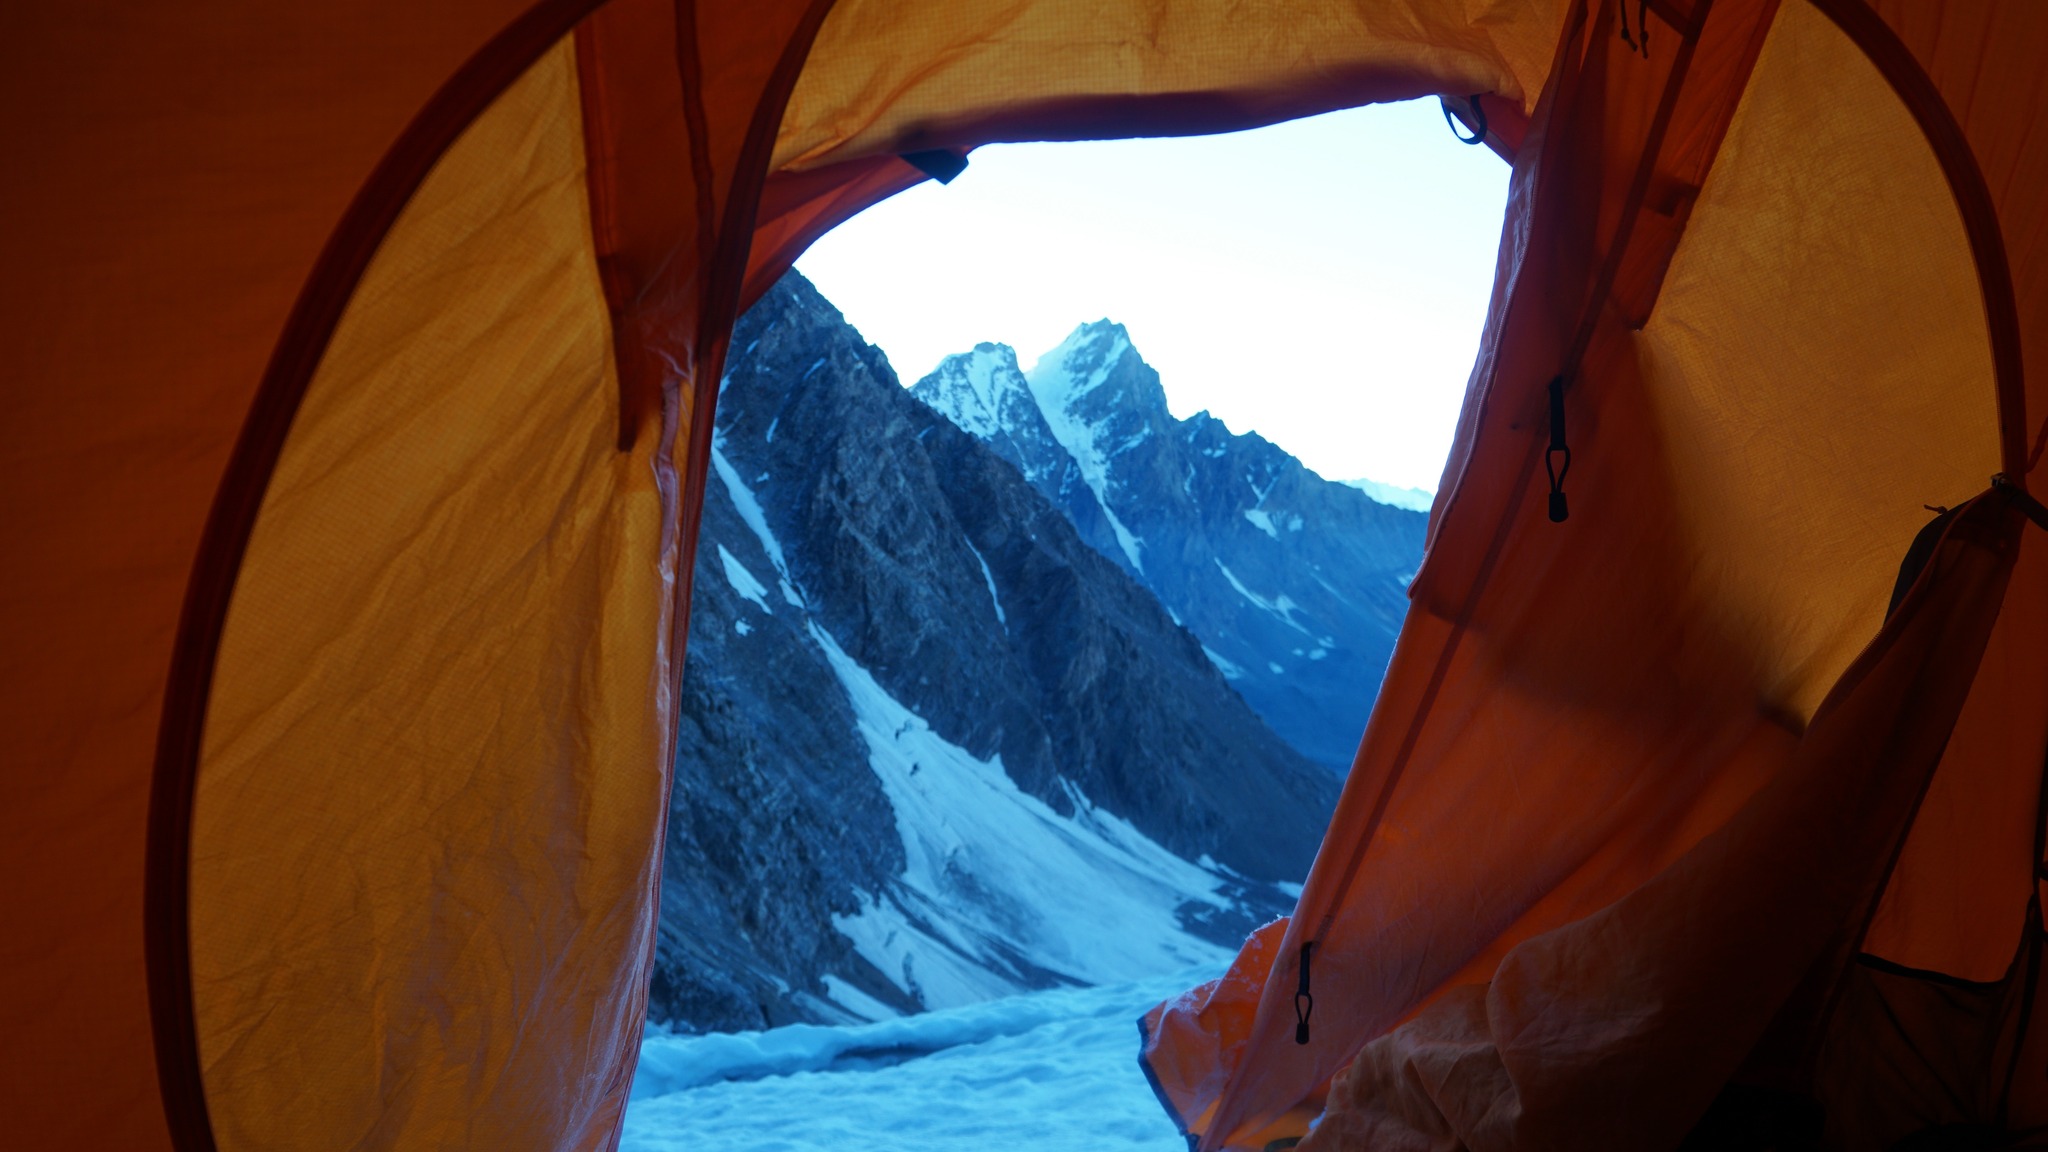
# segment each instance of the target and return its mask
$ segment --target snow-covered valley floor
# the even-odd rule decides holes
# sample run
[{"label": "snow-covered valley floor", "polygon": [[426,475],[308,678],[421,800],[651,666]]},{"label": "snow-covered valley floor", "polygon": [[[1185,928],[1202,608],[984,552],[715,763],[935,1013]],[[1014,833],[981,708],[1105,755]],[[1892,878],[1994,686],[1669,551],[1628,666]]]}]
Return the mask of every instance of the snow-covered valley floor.
[{"label": "snow-covered valley floor", "polygon": [[838,1027],[797,1025],[756,1033],[678,1036],[649,1031],[625,1120],[622,1152],[692,1152],[729,1147],[766,1152],[960,1152],[964,1149],[1029,1149],[1042,1152],[1184,1152],[1185,1143],[1160,1107],[1137,1064],[1137,1018],[1156,1003],[1218,974],[1197,970],[1121,984],[1045,991],[869,1024]]}]

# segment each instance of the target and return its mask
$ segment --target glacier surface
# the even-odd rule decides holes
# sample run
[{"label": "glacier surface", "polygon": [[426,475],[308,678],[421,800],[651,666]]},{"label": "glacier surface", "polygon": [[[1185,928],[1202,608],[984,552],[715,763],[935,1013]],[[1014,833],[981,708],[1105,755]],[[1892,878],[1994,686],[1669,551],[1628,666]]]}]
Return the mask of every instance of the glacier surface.
[{"label": "glacier surface", "polygon": [[845,1026],[795,1025],[759,1032],[684,1037],[649,1028],[626,1114],[620,1152],[690,1152],[738,1146],[761,1152],[957,1152],[963,1149],[1030,1149],[1034,1152],[1184,1152],[1186,1144],[1161,1108],[1135,1060],[1137,1017],[1162,1000],[1221,974],[1221,965],[1106,986],[1057,989],[871,1024]]}]

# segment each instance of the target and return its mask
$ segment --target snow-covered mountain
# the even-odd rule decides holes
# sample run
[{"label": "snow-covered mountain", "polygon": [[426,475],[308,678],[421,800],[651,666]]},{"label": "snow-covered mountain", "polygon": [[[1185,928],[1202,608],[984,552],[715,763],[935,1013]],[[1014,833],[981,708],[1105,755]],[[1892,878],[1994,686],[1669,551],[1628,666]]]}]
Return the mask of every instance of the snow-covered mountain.
[{"label": "snow-covered mountain", "polygon": [[[1273,734],[1149,591],[1088,545],[1017,467],[907,394],[887,364],[801,276],[790,275],[741,319],[721,396],[697,558],[651,1016],[688,1031],[758,1029],[799,1021],[840,1023],[963,1004],[1031,988],[1116,982],[1225,960],[1248,928],[1290,905],[1335,801],[1335,782]],[[1021,413],[991,409],[1022,436],[1033,430]]]},{"label": "snow-covered mountain", "polygon": [[1405,585],[1419,564],[1426,518],[1414,510],[1380,502],[1354,487],[1324,480],[1256,433],[1236,434],[1205,411],[1183,421],[1171,417],[1159,376],[1139,355],[1123,327],[1106,320],[1082,325],[1026,373],[1009,347],[989,343],[947,358],[911,392],[1013,463],[1042,494],[1067,513],[1080,536],[1152,590],[1180,623],[1201,639],[1210,660],[1273,728],[1305,755],[1341,774],[1348,768],[1406,608]]},{"label": "snow-covered mountain", "polygon": [[1341,482],[1346,485],[1358,489],[1380,503],[1426,514],[1430,511],[1434,500],[1434,494],[1418,488],[1398,486],[1367,478],[1355,478]]},{"label": "snow-covered mountain", "polygon": [[1112,517],[1073,453],[1056,437],[1010,347],[983,342],[968,353],[950,356],[911,392],[947,417],[957,426],[984,441],[1002,457],[1018,467],[1027,481],[1064,513],[1084,540],[1138,574],[1121,545],[1127,533]]}]

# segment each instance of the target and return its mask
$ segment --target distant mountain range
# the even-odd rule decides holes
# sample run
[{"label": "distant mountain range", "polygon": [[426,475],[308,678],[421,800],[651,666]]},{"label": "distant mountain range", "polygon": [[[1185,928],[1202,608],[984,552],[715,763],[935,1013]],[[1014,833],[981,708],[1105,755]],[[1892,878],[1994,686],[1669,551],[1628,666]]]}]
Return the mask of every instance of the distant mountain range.
[{"label": "distant mountain range", "polygon": [[1170,415],[1160,377],[1140,356],[1123,327],[1105,320],[1082,325],[1026,373],[1009,346],[985,343],[947,358],[911,392],[1014,465],[1040,494],[1063,511],[1084,540],[1152,591],[1176,620],[1201,640],[1208,657],[1273,729],[1303,754],[1341,775],[1348,770],[1407,605],[1406,586],[1420,561],[1426,518],[1411,507],[1428,496],[1364,481],[1349,485],[1326,481],[1256,433],[1236,434],[1205,411],[1181,421]]},{"label": "distant mountain range", "polygon": [[[1342,648],[1366,618],[1397,621],[1401,579],[1419,549],[1419,519],[1321,481],[1257,437],[1233,437],[1214,420],[1163,423],[1163,402],[1118,416],[1110,376],[1158,385],[1112,325],[1084,328],[1057,361],[1068,403],[1035,425],[1014,396],[995,397],[989,429],[971,435],[906,391],[884,359],[803,278],[791,273],[740,320],[721,393],[694,582],[651,1016],[689,1032],[873,1019],[1047,986],[1121,981],[1228,958],[1245,931],[1289,906],[1317,848],[1340,782],[1254,712],[1247,685],[1280,684],[1279,671],[1249,676],[1242,666],[1313,669],[1356,663],[1335,729],[1357,736],[1385,651]],[[1333,532],[1361,538],[1299,551],[1219,551],[1236,524],[1276,543]],[[1132,450],[1131,438],[1175,438],[1172,455]],[[1134,497],[1161,486],[1182,494],[1155,508]],[[1366,561],[1366,535],[1400,553]],[[1050,437],[1031,450],[987,436]]]},{"label": "distant mountain range", "polygon": [[1434,500],[1434,494],[1418,488],[1397,486],[1366,478],[1355,478],[1341,482],[1346,485],[1360,490],[1379,503],[1427,514],[1430,510]]}]

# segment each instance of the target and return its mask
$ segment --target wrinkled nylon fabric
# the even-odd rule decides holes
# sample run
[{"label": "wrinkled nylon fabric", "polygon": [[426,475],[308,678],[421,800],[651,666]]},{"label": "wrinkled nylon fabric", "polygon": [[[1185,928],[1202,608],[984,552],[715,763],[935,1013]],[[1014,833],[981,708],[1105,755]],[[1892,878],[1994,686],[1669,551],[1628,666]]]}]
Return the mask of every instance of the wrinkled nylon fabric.
[{"label": "wrinkled nylon fabric", "polygon": [[1924,505],[1956,506],[1983,489],[1999,465],[1989,343],[1973,262],[1947,183],[1924,140],[1881,76],[1831,23],[1805,3],[1785,3],[1642,336],[1641,357],[1688,567],[1705,586],[1706,624],[1745,653],[1761,705],[1805,720],[1880,623],[1906,546],[1929,517]]},{"label": "wrinkled nylon fabric", "polygon": [[337,220],[387,149],[440,84],[524,6],[504,0],[331,5],[199,0],[174,6],[10,5],[0,46],[0,111],[9,153],[0,175],[0,319],[7,359],[0,436],[0,517],[8,536],[0,577],[0,897],[1,1030],[8,1055],[0,1086],[0,1129],[22,1147],[168,1148],[146,1001],[142,903],[146,812],[170,651],[205,518],[281,327]]},{"label": "wrinkled nylon fabric", "polygon": [[[662,548],[677,558],[682,602],[687,604],[695,530],[708,456],[711,411],[731,329],[751,282],[749,250],[770,246],[757,241],[757,220],[772,230],[790,205],[764,201],[775,125],[829,0],[791,0],[742,6],[646,0],[614,0],[578,29],[598,260],[613,321],[629,439],[649,430],[665,439],[666,483],[681,493],[680,518]],[[838,205],[849,216],[872,199],[847,199],[818,188],[822,200],[808,204],[811,238],[844,216],[816,219],[818,208]],[[681,631],[671,651],[673,678],[681,678]]]},{"label": "wrinkled nylon fabric", "polygon": [[[1882,614],[1903,547],[1934,506],[1961,504],[1998,468],[1992,370],[1981,296],[1954,200],[1926,142],[1882,78],[1831,23],[1804,3],[1784,7],[1742,109],[1697,207],[1645,335],[1645,364],[1695,572],[1719,585],[1716,624],[1752,654],[1754,679],[1763,703],[1804,718]],[[2023,563],[1988,656],[1867,947],[1899,963],[1978,981],[1997,979],[2006,969],[2029,891],[2035,812],[2048,714],[2017,702],[2048,700],[2048,667],[2018,654],[2048,650],[2040,572]]]},{"label": "wrinkled nylon fabric", "polygon": [[[223,653],[195,831],[195,987],[210,1108],[221,1147],[278,1145],[315,1117],[340,1146],[603,1147],[615,1138],[644,1013],[679,648],[692,524],[678,494],[702,485],[701,422],[731,322],[772,118],[808,6],[746,12],[624,0],[601,11],[469,130],[387,238],[315,380],[271,489],[230,620],[251,621]],[[342,540],[367,565],[343,596],[302,583]],[[266,890],[249,881],[289,861],[286,881]],[[280,764],[313,773],[315,787],[278,775]],[[291,839],[305,820],[333,835]],[[302,649],[274,642],[297,626]]]},{"label": "wrinkled nylon fabric", "polygon": [[616,452],[617,383],[589,228],[573,48],[564,42],[494,104],[444,157],[383,243],[300,409],[245,558],[215,680],[195,812],[191,909],[195,998],[213,1131],[222,1150],[291,1147],[601,1148],[621,1113],[641,1023],[659,826],[665,801],[666,641],[673,590],[656,548],[666,517],[647,452]]},{"label": "wrinkled nylon fabric", "polygon": [[864,208],[925,178],[895,158],[899,153],[1013,140],[1074,139],[1229,131],[1370,102],[1442,93],[1499,93],[1503,117],[1534,106],[1568,5],[1561,0],[1434,4],[1402,0],[1336,3],[1266,3],[1215,8],[1147,0],[1115,4],[1092,0],[910,4],[839,0],[828,14],[780,124],[744,299],[756,298],[817,237]]},{"label": "wrinkled nylon fabric", "polygon": [[[1900,557],[1933,503],[1953,503],[1981,490],[1999,458],[1985,325],[1971,261],[1944,178],[1883,79],[1829,22],[1803,5],[1785,5],[1677,249],[1646,330],[1630,336],[1606,313],[1572,387],[1572,520],[1547,524],[1540,458],[1516,446],[1544,433],[1535,404],[1501,410],[1557,368],[1569,317],[1549,318],[1591,275],[1571,260],[1613,218],[1565,172],[1519,171],[1494,322],[1491,411],[1477,375],[1460,443],[1474,443],[1458,491],[1439,501],[1437,537],[1351,781],[1248,1035],[1207,1041],[1235,1070],[1221,1102],[1188,1089],[1177,1105],[1185,1117],[1217,1109],[1204,1146],[1258,1145],[1254,1132],[1318,1088],[1361,1045],[1455,986],[1488,982],[1513,946],[1609,906],[1739,814],[1753,792],[1787,770],[1811,711],[1878,626]],[[1655,104],[1600,53],[1613,31],[1595,23],[1587,66],[1537,121],[1552,163],[1599,159],[1584,143],[1574,158],[1558,134],[1587,131],[1571,106],[1592,97]],[[1311,1046],[1293,1044],[1293,960],[1307,939],[1316,940],[1317,1024]],[[1510,519],[1491,559],[1472,534],[1495,500]],[[2015,919],[2008,915],[1996,967],[2010,960]],[[2031,796],[2039,761],[2012,789]],[[1511,484],[1516,464],[1536,471],[1534,483]],[[1633,165],[1640,149],[1605,153]]]},{"label": "wrinkled nylon fabric", "polygon": [[[1571,384],[1573,520],[1547,524],[1539,449],[1545,384],[1566,362],[1598,269],[1618,258],[1629,173],[1650,146],[1652,117],[1679,61],[1643,61],[1617,37],[1607,5],[1559,51],[1562,64],[1518,157],[1494,305],[1437,511],[1434,541],[1365,738],[1282,953],[1290,961],[1303,940],[1315,939],[1318,994],[1312,1043],[1295,1045],[1288,969],[1265,988],[1252,1033],[1220,1041],[1236,1067],[1206,1142],[1240,1139],[1337,1072],[1361,1043],[1395,1025],[1438,989],[1489,975],[1512,943],[1599,910],[1660,870],[1734,811],[1788,753],[1795,735],[1758,712],[1736,662],[1713,637],[1687,632],[1689,586],[1675,553],[1633,338],[1609,322],[1599,328]],[[1726,50],[1739,51],[1762,12],[1730,5],[1738,27]]]},{"label": "wrinkled nylon fabric", "polygon": [[1889,857],[1942,750],[1996,616],[2016,549],[2021,517],[2008,504],[1987,498],[1959,520],[1897,617],[1833,689],[1784,768],[1737,814],[1654,879],[1598,913],[1520,944],[1507,955],[1488,985],[1462,985],[1398,1029],[1370,1043],[1337,1080],[1322,1124],[1300,1144],[1308,1152],[1338,1149],[1420,1149],[1447,1138],[1474,1152],[1532,1149],[1674,1148],[1771,1026],[1785,1001],[1815,967],[1840,967],[1862,907],[1875,898]]},{"label": "wrinkled nylon fabric", "polygon": [[839,0],[826,22],[782,124],[775,153],[776,169],[801,169],[877,155],[1011,140],[1082,139],[1234,130],[1367,102],[1429,95],[1495,92],[1531,107],[1542,85],[1566,5],[1562,0],[1450,0],[1359,0],[1192,5],[1156,0],[927,0]]},{"label": "wrinkled nylon fabric", "polygon": [[2002,611],[1969,698],[1863,945],[1864,951],[1903,966],[1980,983],[2004,978],[2032,894],[2040,789],[2048,753],[2048,716],[2039,704],[2048,694],[2048,592],[2048,537],[2027,534]]},{"label": "wrinkled nylon fabric", "polygon": [[882,155],[815,170],[773,173],[764,186],[760,217],[754,237],[742,299],[743,310],[765,293],[809,246],[832,227],[872,205],[929,177],[895,156]]},{"label": "wrinkled nylon fabric", "polygon": [[[2048,1096],[2038,1072],[2048,1055],[2042,1044],[2048,1009],[2039,995],[2039,957],[2022,947],[2008,972],[1995,982],[1977,983],[1928,978],[1925,973],[1887,969],[1865,960],[1848,966],[1826,1039],[1817,1056],[1813,1095],[1826,1106],[1828,1144],[1845,1149],[1890,1149],[1928,1129],[1950,1125],[1999,1126],[2021,1133],[2048,1123]],[[2034,1074],[2011,1074],[2024,1067]]]},{"label": "wrinkled nylon fabric", "polygon": [[[2048,665],[2036,655],[2048,647],[2048,546],[2032,537],[2014,576],[2014,589],[1948,757],[1936,777],[1865,947],[1900,964],[1983,982],[2000,977],[2009,954],[2011,928],[2032,889],[2030,857],[2043,760],[2048,757]],[[2033,127],[2048,117],[2048,76],[2040,67],[2042,43],[2048,42],[2048,6],[2004,3],[1927,4],[1882,0],[1873,5],[1928,74],[1960,124],[1996,208],[2013,284],[2026,376],[2024,445],[2033,487],[2038,493],[2048,417],[2048,286],[2048,135]]]}]

